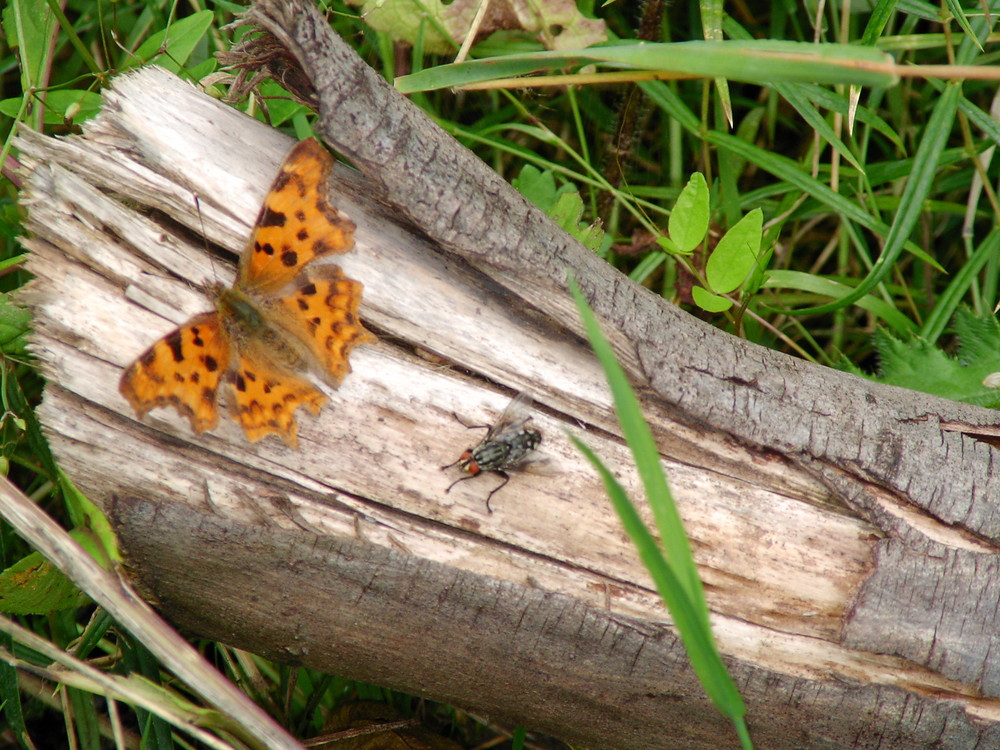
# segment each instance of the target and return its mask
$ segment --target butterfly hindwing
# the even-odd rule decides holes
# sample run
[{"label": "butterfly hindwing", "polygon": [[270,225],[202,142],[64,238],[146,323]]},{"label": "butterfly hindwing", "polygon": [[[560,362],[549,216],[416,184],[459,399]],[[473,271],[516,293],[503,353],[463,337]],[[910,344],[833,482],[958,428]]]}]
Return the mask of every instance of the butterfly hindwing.
[{"label": "butterfly hindwing", "polygon": [[132,406],[140,418],[153,408],[172,405],[183,416],[189,418],[192,428],[199,433],[214,428],[218,421],[217,397],[218,385],[229,363],[229,344],[217,313],[207,313],[197,316],[154,344],[125,371],[120,381],[119,390]]},{"label": "butterfly hindwing", "polygon": [[348,252],[353,246],[355,225],[350,219],[329,203],[327,196],[327,182],[333,163],[332,157],[316,140],[310,138],[299,143],[292,149],[268,193],[256,222],[251,240],[241,262],[238,283],[245,288],[261,291],[276,291],[292,281],[306,264],[320,257]]},{"label": "butterfly hindwing", "polygon": [[228,375],[235,397],[233,416],[242,427],[248,440],[254,442],[273,432],[278,434],[289,447],[297,448],[297,424],[293,415],[299,405],[304,405],[316,416],[328,398],[307,380],[289,371],[276,367],[264,356],[242,353],[237,356],[236,368]]},{"label": "butterfly hindwing", "polygon": [[299,336],[307,342],[323,368],[320,374],[326,382],[336,387],[350,371],[349,356],[351,350],[356,344],[375,341],[375,337],[362,326],[358,314],[358,307],[361,300],[363,286],[360,282],[347,278],[338,266],[330,264],[318,267],[312,271],[313,275],[298,284],[293,294],[281,300],[290,318],[300,330]]}]

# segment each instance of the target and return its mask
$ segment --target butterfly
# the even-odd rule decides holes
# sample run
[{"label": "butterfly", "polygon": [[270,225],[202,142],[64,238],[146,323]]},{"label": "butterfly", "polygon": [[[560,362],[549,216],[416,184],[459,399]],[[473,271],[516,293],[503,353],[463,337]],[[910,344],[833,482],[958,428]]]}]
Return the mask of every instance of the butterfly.
[{"label": "butterfly", "polygon": [[337,265],[323,264],[304,270],[312,261],[352,249],[355,224],[329,202],[326,190],[333,159],[315,139],[309,138],[292,147],[263,203],[250,239],[240,259],[236,280],[231,288],[218,283],[205,287],[216,310],[199,314],[151,346],[124,371],[118,388],[140,419],[153,408],[173,406],[199,434],[218,425],[219,386],[224,380],[231,392],[231,413],[252,442],[276,432],[290,448],[297,448],[296,409],[302,404],[316,416],[328,399],[307,376],[311,374],[335,388],[351,370],[348,359],[352,347],[376,340],[362,325],[358,316],[363,284],[346,277]]},{"label": "butterfly", "polygon": [[520,392],[508,405],[493,425],[464,425],[470,429],[487,429],[487,433],[479,444],[464,451],[457,461],[440,468],[444,470],[456,465],[470,475],[455,480],[445,491],[446,495],[459,482],[471,479],[488,470],[504,480],[488,494],[486,501],[487,509],[491,514],[490,499],[511,480],[506,470],[544,467],[548,470],[549,458],[535,451],[542,440],[541,432],[526,425],[531,419],[532,397],[526,392]]}]

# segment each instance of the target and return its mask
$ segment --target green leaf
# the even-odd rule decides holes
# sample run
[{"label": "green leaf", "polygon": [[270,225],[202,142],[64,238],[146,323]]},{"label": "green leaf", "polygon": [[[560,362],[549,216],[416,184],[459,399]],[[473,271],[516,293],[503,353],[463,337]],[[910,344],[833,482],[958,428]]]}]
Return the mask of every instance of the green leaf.
[{"label": "green leaf", "polygon": [[763,212],[759,209],[755,209],[745,216],[724,235],[706,262],[706,275],[709,285],[713,291],[722,294],[727,294],[735,290],[742,284],[756,264],[760,249],[763,226]]},{"label": "green leaf", "polygon": [[50,42],[56,27],[56,19],[46,0],[11,0],[3,10],[2,21],[7,42],[10,47],[16,47],[21,71],[23,91],[28,91],[43,84],[49,59]]},{"label": "green leaf", "polygon": [[552,209],[549,213],[559,226],[569,233],[574,235],[578,231],[583,210],[583,202],[578,191],[561,193]]},{"label": "green leaf", "polygon": [[27,338],[30,331],[30,324],[31,316],[28,310],[12,301],[10,294],[0,294],[0,352],[10,356],[25,357],[27,353]]},{"label": "green leaf", "polygon": [[692,297],[695,303],[702,309],[708,312],[715,313],[723,312],[731,307],[733,303],[729,299],[712,293],[700,286],[694,285],[692,288]]},{"label": "green leaf", "polygon": [[[44,125],[55,125],[78,124],[95,116],[100,109],[101,101],[100,95],[90,91],[67,89],[65,90],[50,90],[44,93]],[[13,98],[0,101],[0,113],[16,119],[21,106],[21,99]]]},{"label": "green leaf", "polygon": [[[478,3],[466,0],[367,0],[361,6],[361,14],[367,24],[377,31],[388,34],[395,40],[415,46],[418,40],[422,41],[424,53],[452,55],[469,31]],[[582,47],[607,40],[607,31],[604,22],[581,15],[574,0],[540,0],[530,5],[530,11],[525,13],[513,12],[490,14],[488,22],[494,28],[535,35],[552,48],[567,48]]]},{"label": "green leaf", "polygon": [[671,240],[680,252],[690,253],[701,243],[707,234],[709,223],[709,191],[704,176],[697,171],[691,175],[688,182],[679,194],[669,218],[668,231]]},{"label": "green leaf", "polygon": [[558,197],[558,193],[553,170],[541,170],[530,164],[526,164],[521,170],[518,176],[512,180],[512,184],[521,194],[535,205],[547,213],[553,208]]},{"label": "green leaf", "polygon": [[1000,322],[991,314],[979,317],[963,306],[956,313],[954,325],[960,343],[956,356],[951,356],[926,340],[916,336],[900,338],[880,328],[874,335],[874,343],[880,359],[880,374],[877,379],[882,382],[988,408],[1000,408],[1000,389],[983,384],[993,382],[988,377],[1000,371]]},{"label": "green leaf", "polygon": [[[0,611],[12,614],[46,614],[53,611],[77,607],[86,602],[87,598],[66,575],[37,552],[33,552],[0,573]],[[69,533],[93,556],[107,566],[107,559],[101,554],[100,547],[87,530],[75,529]]]},{"label": "green leaf", "polygon": [[579,192],[571,183],[557,187],[554,171],[549,169],[542,171],[530,164],[524,166],[517,178],[512,181],[513,186],[529,200],[544,211],[564,230],[590,249],[595,250],[600,247],[605,235],[599,221],[589,225],[581,222],[584,205]]},{"label": "green leaf", "polygon": [[179,71],[214,21],[214,13],[210,10],[204,10],[176,21],[163,30],[154,34],[144,41],[126,63],[122,66],[123,70],[149,63],[155,63],[175,73]]},{"label": "green leaf", "polygon": [[89,529],[93,534],[92,541],[99,546],[99,553],[91,552],[96,559],[108,559],[120,564],[122,560],[116,537],[106,516],[88,497],[78,490],[68,477],[59,469],[58,476],[58,481],[64,497],[69,515],[74,525],[81,528]]}]

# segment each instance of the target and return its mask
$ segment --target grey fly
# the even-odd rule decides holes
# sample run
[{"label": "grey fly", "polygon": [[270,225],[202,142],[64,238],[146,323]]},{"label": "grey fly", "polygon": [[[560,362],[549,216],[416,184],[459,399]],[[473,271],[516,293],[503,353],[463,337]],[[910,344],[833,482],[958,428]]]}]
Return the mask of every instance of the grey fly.
[{"label": "grey fly", "polygon": [[532,399],[527,392],[521,392],[509,404],[493,425],[464,425],[470,429],[488,429],[486,435],[478,445],[465,450],[456,461],[440,468],[445,469],[457,465],[470,475],[458,479],[447,488],[446,494],[458,483],[475,477],[484,472],[491,472],[503,478],[503,482],[489,493],[486,501],[487,509],[491,514],[490,500],[494,494],[506,485],[510,478],[507,471],[540,460],[533,453],[542,440],[540,431],[526,426],[531,418]]}]

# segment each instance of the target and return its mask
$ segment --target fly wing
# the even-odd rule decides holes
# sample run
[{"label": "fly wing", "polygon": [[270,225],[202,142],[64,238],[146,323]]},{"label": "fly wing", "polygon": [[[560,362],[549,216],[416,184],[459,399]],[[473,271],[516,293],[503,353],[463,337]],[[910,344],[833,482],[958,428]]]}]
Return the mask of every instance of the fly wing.
[{"label": "fly wing", "polygon": [[513,468],[528,473],[543,476],[553,476],[560,473],[560,469],[557,461],[551,456],[540,450],[532,450],[527,453],[520,459]]},{"label": "fly wing", "polygon": [[531,395],[526,391],[522,391],[509,403],[502,414],[490,428],[483,442],[488,442],[509,431],[520,429],[531,417],[533,402]]}]

